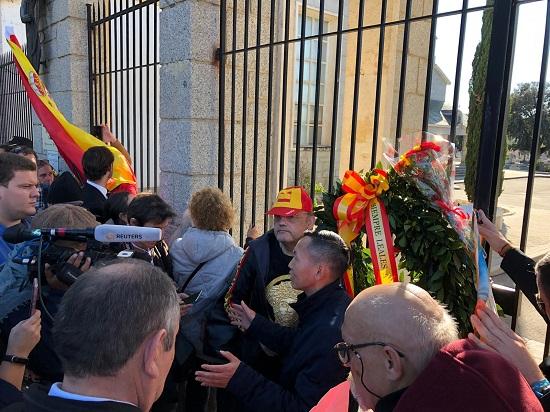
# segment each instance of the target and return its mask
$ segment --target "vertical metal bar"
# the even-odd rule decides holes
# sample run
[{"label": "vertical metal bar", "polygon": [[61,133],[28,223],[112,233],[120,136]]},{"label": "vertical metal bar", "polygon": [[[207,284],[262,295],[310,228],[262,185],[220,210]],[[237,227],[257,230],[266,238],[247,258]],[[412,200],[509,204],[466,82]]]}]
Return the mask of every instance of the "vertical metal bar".
[{"label": "vertical metal bar", "polygon": [[244,35],[244,47],[243,80],[242,113],[242,126],[241,149],[241,177],[240,200],[240,231],[239,235],[241,246],[244,242],[245,214],[246,172],[245,174],[246,163],[246,151],[247,147],[246,143],[247,131],[247,118],[248,70],[248,37],[250,0],[245,0]]},{"label": "vertical metal bar", "polygon": [[[140,190],[143,190],[143,170],[142,163],[137,161],[137,150],[139,149],[141,157],[142,148],[138,146],[137,133],[137,89],[137,83],[136,79],[137,75],[137,68],[136,70],[137,61],[136,57],[137,53],[136,49],[137,45],[136,37],[132,37],[132,44],[132,76],[133,86],[132,91],[133,109],[132,114],[133,122],[133,131],[132,129],[133,140],[134,154],[136,174],[139,178],[139,184]],[[136,12],[132,10],[132,32],[136,34]],[[136,0],[132,0],[132,6],[136,6]]]},{"label": "vertical metal bar", "polygon": [[[124,50],[123,17],[119,15],[118,19],[120,38],[118,43],[120,47],[120,53],[119,51],[120,59],[119,71],[120,73],[120,103],[117,117],[120,122],[120,126],[119,133],[118,137],[123,145],[126,145],[127,140],[126,135],[126,131],[125,127],[126,121],[126,114],[124,108],[124,98],[125,94],[124,89]],[[120,2],[120,11],[123,7],[122,2]]]},{"label": "vertical metal bar", "polygon": [[530,153],[529,170],[524,207],[521,238],[520,245],[521,250],[525,251],[528,238],[530,215],[534,185],[536,161],[537,162],[541,133],[541,122],[543,114],[544,95],[545,95],[549,47],[550,45],[550,1],[547,2],[546,19],[543,50],[536,105],[536,109]]},{"label": "vertical metal bar", "polygon": [[547,2],[547,9],[544,41],[538,91],[536,105],[536,109],[530,153],[529,170],[525,200],[520,247],[524,252],[527,244],[530,215],[534,183],[536,162],[538,157],[538,151],[540,143],[541,131],[541,122],[543,114],[543,107],[547,73],[548,55],[550,43],[549,41],[550,35],[550,2]]},{"label": "vertical metal bar", "polygon": [[[380,120],[380,110],[382,91],[383,65],[384,61],[385,36],[387,5],[387,0],[382,0],[381,8],[379,42],[378,53],[377,72],[377,76],[375,98],[375,106],[373,126],[373,140],[371,152],[371,168],[375,167],[377,159],[377,151],[379,134]],[[433,0],[435,4],[438,0]]]},{"label": "vertical metal bar", "polygon": [[[302,5],[300,44],[299,71],[298,90],[297,117],[295,149],[295,162],[294,181],[294,185],[298,185],[300,176],[300,160],[302,117],[303,97],[305,53],[305,39],[306,33],[307,11],[307,0],[303,0]],[[306,117],[306,132],[307,130],[308,119]],[[308,87],[308,95],[309,93],[309,85]]]},{"label": "vertical metal bar", "polygon": [[237,19],[238,5],[237,0],[233,0],[232,30],[232,65],[231,82],[232,86],[231,93],[231,113],[230,148],[230,198],[234,201],[234,181],[235,159],[235,129],[236,107],[236,70],[237,56],[235,52],[237,45],[236,41],[237,35]]},{"label": "vertical metal bar", "polygon": [[[430,33],[429,50],[428,55],[425,90],[424,101],[423,123],[422,128],[422,141],[426,140],[426,134],[428,131],[429,118],[431,95],[431,88],[434,60],[436,36],[437,19],[436,16],[438,8],[438,0],[433,0]],[[464,4],[467,4],[468,0],[464,0]]]},{"label": "vertical metal bar", "polygon": [[319,125],[320,93],[320,89],[322,65],[322,61],[324,22],[324,16],[325,0],[320,0],[319,15],[319,28],[318,26],[317,48],[316,85],[315,93],[314,114],[314,127],[313,138],[311,175],[310,196],[313,200],[315,197],[316,170],[317,164],[317,151],[319,135],[318,134]]},{"label": "vertical metal bar", "polygon": [[[271,134],[273,85],[272,81],[273,67],[273,52],[275,17],[275,0],[271,0],[270,17],[269,49],[268,66],[268,88],[267,109],[266,132],[266,149],[265,166],[266,170],[265,181],[264,204],[264,212],[267,212],[269,207],[270,187],[270,182],[271,178],[270,174],[271,158]],[[264,213],[264,233],[267,232],[268,220]]]},{"label": "vertical metal bar", "polygon": [[285,165],[286,135],[286,127],[288,79],[288,55],[290,23],[290,0],[286,0],[285,5],[285,24],[284,35],[283,58],[283,89],[282,94],[281,117],[280,149],[279,166],[279,190],[281,190],[284,183]]},{"label": "vertical metal bar", "polygon": [[259,84],[260,82],[260,65],[261,51],[260,50],[261,36],[262,0],[258,0],[257,7],[257,17],[256,38],[255,71],[255,95],[254,93],[255,101],[254,113],[253,150],[253,161],[252,168],[253,166],[252,187],[252,197],[251,201],[252,205],[252,212],[251,221],[254,226],[256,222],[256,205],[258,164],[258,120],[260,92]]},{"label": "vertical metal bar", "polygon": [[400,82],[398,107],[395,142],[396,142],[395,146],[397,151],[399,151],[399,142],[402,132],[403,115],[406,80],[409,43],[410,21],[412,6],[412,0],[407,0],[405,18],[403,39],[402,56],[401,65]]},{"label": "vertical metal bar", "polygon": [[91,131],[93,124],[93,97],[94,93],[93,86],[93,79],[92,54],[93,50],[92,45],[92,35],[93,29],[91,25],[92,21],[91,13],[92,13],[92,4],[86,4],[87,20],[87,26],[88,54],[88,83],[89,91],[88,95],[89,99],[89,126]]},{"label": "vertical metal bar", "polygon": [[157,37],[159,35],[158,30],[158,21],[159,17],[158,0],[154,6],[154,44],[153,44],[155,60],[153,73],[154,81],[154,129],[153,158],[155,178],[154,183],[156,191],[158,187],[158,151],[159,141],[158,143],[159,135],[159,109],[158,78],[159,52],[159,41]]},{"label": "vertical metal bar", "polygon": [[151,67],[150,54],[150,8],[156,6],[152,4],[147,6],[146,7],[146,28],[145,33],[147,33],[146,44],[146,85],[145,89],[146,107],[146,129],[145,133],[147,145],[146,159],[147,179],[147,185],[149,189],[154,188],[154,180],[155,170],[151,170],[151,144],[150,121],[151,114],[150,111],[150,98],[149,94],[150,88],[150,71]]},{"label": "vertical metal bar", "polygon": [[336,46],[334,82],[333,99],[333,104],[331,132],[330,154],[329,159],[329,174],[328,189],[331,191],[334,180],[335,159],[336,149],[336,143],[338,127],[338,112],[339,104],[340,82],[341,61],[342,49],[342,30],[343,24],[344,2],[346,0],[339,0],[338,11],[337,33]]},{"label": "vertical metal bar", "polygon": [[[100,65],[101,55],[99,51],[100,49],[100,26],[95,26],[93,35],[94,63],[95,70],[94,75],[94,94],[93,98],[95,103],[94,106],[95,108],[93,121],[93,125],[100,123],[100,119],[101,101],[101,84]],[[93,5],[92,9],[93,11],[93,21],[96,22],[100,17],[100,4],[98,3]],[[97,16],[96,13],[96,5],[97,7]]]},{"label": "vertical metal bar", "polygon": [[360,87],[361,72],[362,54],[363,31],[364,9],[364,0],[359,0],[359,6],[358,21],[356,55],[356,57],[354,87],[353,106],[351,130],[350,143],[350,148],[349,169],[353,169],[355,161],[355,152],[357,128],[357,123]]},{"label": "vertical metal bar", "polygon": [[[101,114],[101,123],[108,123],[108,100],[109,102],[108,89],[107,58],[108,41],[107,36],[107,28],[108,22],[103,22],[101,25],[103,29],[102,31],[103,35],[101,46],[103,50],[102,80],[103,88],[103,108]],[[107,17],[107,1],[103,0],[103,18]]]},{"label": "vertical metal bar", "polygon": [[[108,69],[105,77],[108,93],[106,97],[109,105],[108,109],[106,113],[106,124],[109,124],[112,129],[113,125],[113,111],[112,88],[112,41],[113,39],[111,35],[111,20],[104,23],[107,36],[105,40],[105,49],[108,50],[108,60],[107,65]],[[107,1],[108,9],[108,15],[111,16],[110,0]]]},{"label": "vertical metal bar", "polygon": [[220,43],[219,62],[220,66],[219,77],[219,109],[218,124],[219,132],[218,155],[218,188],[223,191],[224,187],[225,165],[225,59],[226,23],[226,0],[220,0]]},{"label": "vertical metal bar", "polygon": [[144,95],[143,84],[143,32],[142,28],[143,22],[143,7],[139,7],[139,22],[137,31],[139,34],[139,69],[136,69],[139,74],[139,81],[138,85],[139,91],[139,142],[138,144],[140,148],[140,166],[141,186],[149,188],[149,184],[148,180],[149,170],[145,168],[144,159],[144,152],[147,151],[147,146],[144,140],[143,127],[143,97]]},{"label": "vertical metal bar", "polygon": [[450,136],[449,137],[451,142],[455,141],[458,116],[458,107],[459,101],[463,59],[464,43],[468,13],[467,15],[468,0],[463,0],[463,4],[461,22],[457,58],[455,80],[452,112],[450,132]]},{"label": "vertical metal bar", "polygon": [[[136,162],[134,147],[131,146],[131,138],[133,134],[135,137],[135,130],[131,130],[131,117],[130,84],[130,22],[129,17],[130,13],[126,12],[126,53],[126,64],[125,68],[126,76],[126,97],[127,129],[127,135],[126,148],[129,152],[134,160],[134,172],[136,169],[135,160]],[[130,7],[129,0],[126,0],[126,11]]]},{"label": "vertical metal bar", "polygon": [[486,210],[492,217],[496,195],[496,183],[499,173],[498,167],[494,167],[498,160],[503,136],[498,133],[502,130],[506,114],[503,110],[503,104],[507,99],[508,89],[506,85],[509,80],[509,67],[507,71],[506,63],[510,62],[514,37],[516,28],[515,19],[511,19],[515,13],[514,0],[501,0],[495,3],[493,10],[493,18],[489,56],[489,64],[487,70],[483,119],[478,158],[483,161],[478,162],[474,207]]},{"label": "vertical metal bar", "polygon": [[[110,44],[114,44],[113,49],[111,52],[112,60],[114,60],[114,69],[111,74],[112,82],[114,81],[114,98],[115,99],[111,98],[111,107],[115,106],[111,111],[111,121],[110,126],[114,134],[118,137],[120,133],[119,122],[120,118],[120,114],[118,100],[119,93],[118,92],[118,53],[119,49],[118,44],[117,18],[114,18],[110,23],[113,30],[113,35]],[[117,1],[114,1],[114,7],[113,14],[117,14]],[[114,118],[112,117],[114,112]]]}]

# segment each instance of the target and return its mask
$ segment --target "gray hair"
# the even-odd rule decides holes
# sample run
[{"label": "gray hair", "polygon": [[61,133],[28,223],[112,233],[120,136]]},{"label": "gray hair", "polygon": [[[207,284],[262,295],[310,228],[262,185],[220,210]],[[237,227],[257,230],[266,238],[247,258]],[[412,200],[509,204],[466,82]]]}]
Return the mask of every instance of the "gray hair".
[{"label": "gray hair", "polygon": [[335,279],[343,276],[350,264],[350,251],[348,247],[340,236],[334,232],[326,230],[322,230],[318,231],[306,231],[303,236],[312,239],[308,247],[309,252],[315,260],[326,263],[331,267],[331,271]]},{"label": "gray hair", "polygon": [[174,346],[175,331],[179,322],[179,304],[174,284],[164,272],[147,262],[134,259],[126,259],[108,264],[99,268],[93,268],[81,276],[77,280],[65,294],[55,319],[53,333],[55,347],[66,374],[73,377],[104,376],[114,376],[135,353],[148,336],[162,329],[168,332],[163,344],[164,350],[168,351]]}]

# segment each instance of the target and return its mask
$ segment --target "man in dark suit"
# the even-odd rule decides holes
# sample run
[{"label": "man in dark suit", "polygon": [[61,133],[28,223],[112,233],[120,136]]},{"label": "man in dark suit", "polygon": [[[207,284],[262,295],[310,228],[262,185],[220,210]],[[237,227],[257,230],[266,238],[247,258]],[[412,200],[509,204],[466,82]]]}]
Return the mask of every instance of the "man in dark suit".
[{"label": "man in dark suit", "polygon": [[104,207],[107,197],[108,190],[106,186],[108,181],[112,176],[114,159],[114,156],[108,148],[100,146],[89,148],[84,154],[82,160],[83,168],[87,181],[82,190],[83,203],[83,207],[87,209],[94,214],[99,222],[103,223],[107,220],[104,211]]}]

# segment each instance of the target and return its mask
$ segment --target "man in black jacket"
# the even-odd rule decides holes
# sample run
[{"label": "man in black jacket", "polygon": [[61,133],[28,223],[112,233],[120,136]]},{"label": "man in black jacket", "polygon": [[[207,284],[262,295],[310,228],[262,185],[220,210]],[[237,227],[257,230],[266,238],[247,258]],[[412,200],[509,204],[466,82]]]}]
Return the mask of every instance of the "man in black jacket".
[{"label": "man in black jacket", "polygon": [[[262,236],[251,242],[240,262],[230,289],[226,296],[226,302],[239,304],[243,301],[256,312],[282,326],[295,326],[297,318],[295,311],[289,307],[289,303],[295,302],[298,292],[290,286],[289,264],[292,259],[295,246],[303,236],[305,231],[313,228],[315,221],[313,213],[313,202],[303,187],[289,187],[280,191],[276,201],[266,214],[274,216],[274,228]],[[242,360],[270,378],[276,377],[280,366],[280,360],[264,347],[246,336],[237,336],[226,346],[233,352],[240,356]],[[223,399],[226,405],[228,400]]]},{"label": "man in black jacket", "polygon": [[65,294],[55,319],[54,340],[65,371],[63,382],[54,383],[50,388],[33,385],[23,396],[25,402],[12,405],[2,411],[48,412],[53,411],[103,411],[146,412],[161,394],[167,374],[174,358],[174,342],[179,326],[180,312],[178,298],[173,283],[161,270],[146,262],[133,259],[126,259],[89,271],[80,277]]},{"label": "man in black jacket", "polygon": [[108,181],[112,176],[113,171],[114,155],[108,148],[101,146],[96,146],[88,149],[84,154],[82,160],[82,165],[87,181],[82,190],[83,207],[87,209],[94,214],[100,223],[104,223],[106,220],[104,209],[108,191],[106,186]]},{"label": "man in black jacket", "polygon": [[350,299],[341,286],[341,278],[349,265],[349,249],[337,234],[327,231],[307,232],[294,249],[294,256],[289,266],[291,283],[294,288],[303,291],[298,297],[297,302],[291,305],[298,315],[298,328],[283,327],[256,313],[244,303],[231,305],[232,322],[248,335],[282,357],[282,368],[276,380],[270,380],[228,352],[221,353],[230,362],[224,365],[203,365],[204,370],[197,372],[197,380],[208,386],[224,388],[241,400],[246,407],[241,410],[258,411],[309,411],[329,389],[346,379],[346,370],[340,363],[333,350],[334,345],[341,340],[340,327]]}]

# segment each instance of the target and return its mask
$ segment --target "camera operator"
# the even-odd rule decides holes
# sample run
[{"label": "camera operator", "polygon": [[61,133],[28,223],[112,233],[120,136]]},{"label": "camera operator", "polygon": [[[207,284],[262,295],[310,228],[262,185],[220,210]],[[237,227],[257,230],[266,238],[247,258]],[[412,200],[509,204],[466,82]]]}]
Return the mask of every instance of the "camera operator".
[{"label": "camera operator", "polygon": [[[52,320],[48,315],[54,316],[63,295],[68,288],[67,282],[62,281],[69,276],[76,276],[88,270],[92,263],[90,258],[83,255],[87,247],[87,242],[64,240],[55,240],[44,249],[40,255],[43,266],[40,270],[42,276],[38,279],[41,284],[41,300],[37,305],[45,315],[42,321],[42,339],[31,353],[28,366],[31,371],[37,375],[37,380],[51,382],[61,378],[63,372],[59,360],[54,352],[51,337]],[[9,262],[0,273],[0,277],[11,277],[11,287],[4,291],[0,305],[3,315],[0,319],[0,338],[8,336],[13,327],[28,316],[30,303],[32,296],[32,283],[29,279],[29,275],[38,277],[38,264],[27,266],[13,262]],[[58,204],[38,213],[32,222],[32,228],[54,228],[63,227],[73,229],[83,229],[97,226],[97,222],[92,214],[83,208],[77,206]],[[20,252],[28,254],[24,256],[36,256],[39,252],[32,242],[26,242],[24,250]],[[23,282],[22,277],[27,278]]]},{"label": "camera operator", "polygon": [[41,323],[41,312],[37,309],[34,314],[27,319],[22,321],[13,328],[10,334],[7,345],[7,349],[0,366],[0,408],[15,402],[22,401],[21,390],[25,369],[29,354],[40,339]]}]

